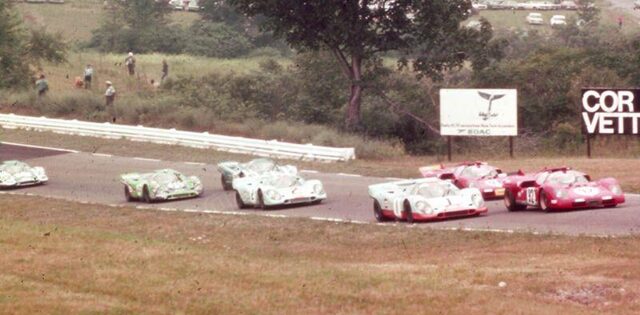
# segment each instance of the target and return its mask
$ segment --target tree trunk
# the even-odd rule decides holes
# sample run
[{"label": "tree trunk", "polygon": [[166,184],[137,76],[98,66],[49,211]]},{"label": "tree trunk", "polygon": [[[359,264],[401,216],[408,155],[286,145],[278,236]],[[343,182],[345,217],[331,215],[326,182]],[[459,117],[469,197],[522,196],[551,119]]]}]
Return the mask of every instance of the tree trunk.
[{"label": "tree trunk", "polygon": [[358,56],[352,56],[352,60],[350,72],[351,81],[350,90],[350,97],[348,107],[346,112],[346,116],[345,123],[348,130],[353,130],[357,128],[360,124],[361,97],[363,88],[361,84],[362,75],[361,71],[361,67],[362,59]]}]

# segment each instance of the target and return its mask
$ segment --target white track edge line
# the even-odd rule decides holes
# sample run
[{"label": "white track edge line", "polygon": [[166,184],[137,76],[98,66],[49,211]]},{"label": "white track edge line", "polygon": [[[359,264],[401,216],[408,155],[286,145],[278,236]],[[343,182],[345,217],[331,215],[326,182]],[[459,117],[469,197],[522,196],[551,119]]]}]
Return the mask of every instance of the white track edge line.
[{"label": "white track edge line", "polygon": [[5,144],[14,146],[18,146],[30,148],[43,149],[47,150],[64,152],[75,153],[79,153],[79,151],[66,149],[43,146],[32,145],[19,143],[8,142],[2,141],[4,142],[0,142],[1,144]]}]

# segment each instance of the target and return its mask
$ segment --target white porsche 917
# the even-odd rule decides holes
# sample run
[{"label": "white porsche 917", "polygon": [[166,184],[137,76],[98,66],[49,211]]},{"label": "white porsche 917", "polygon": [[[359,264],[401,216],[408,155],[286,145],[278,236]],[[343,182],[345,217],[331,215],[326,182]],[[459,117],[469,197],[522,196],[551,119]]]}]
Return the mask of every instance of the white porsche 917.
[{"label": "white porsche 917", "polygon": [[369,186],[369,194],[374,200],[373,211],[377,221],[382,222],[396,219],[405,220],[410,223],[417,221],[425,221],[458,217],[479,215],[487,212],[481,192],[476,188],[459,189],[449,181],[441,180],[437,178],[423,178],[425,179],[406,180],[377,184]]},{"label": "white porsche 917", "polygon": [[241,163],[234,161],[227,161],[218,163],[217,168],[221,175],[221,184],[224,190],[233,190],[233,183],[234,179],[240,178],[257,176],[269,172],[280,172],[295,175],[297,174],[297,168],[292,165],[277,165],[274,160],[267,158],[258,158],[245,163]]},{"label": "white porsche 917", "polygon": [[43,184],[47,182],[48,178],[43,167],[32,167],[23,162],[14,160],[9,161],[6,161],[0,164],[0,188],[10,188]]},{"label": "white porsche 917", "polygon": [[242,209],[252,206],[257,207],[264,210],[271,206],[301,204],[308,204],[319,203],[328,197],[320,180],[306,180],[298,175],[280,172],[269,172],[258,176],[238,178],[233,181],[233,188],[236,192],[236,201],[239,208]]}]

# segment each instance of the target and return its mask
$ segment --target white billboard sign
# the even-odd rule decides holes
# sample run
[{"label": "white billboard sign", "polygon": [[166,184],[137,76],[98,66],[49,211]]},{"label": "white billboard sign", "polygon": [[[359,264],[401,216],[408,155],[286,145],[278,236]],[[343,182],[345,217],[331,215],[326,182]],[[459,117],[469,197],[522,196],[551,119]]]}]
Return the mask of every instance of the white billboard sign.
[{"label": "white billboard sign", "polygon": [[448,136],[517,136],[517,90],[513,89],[440,89],[440,129],[441,135]]}]

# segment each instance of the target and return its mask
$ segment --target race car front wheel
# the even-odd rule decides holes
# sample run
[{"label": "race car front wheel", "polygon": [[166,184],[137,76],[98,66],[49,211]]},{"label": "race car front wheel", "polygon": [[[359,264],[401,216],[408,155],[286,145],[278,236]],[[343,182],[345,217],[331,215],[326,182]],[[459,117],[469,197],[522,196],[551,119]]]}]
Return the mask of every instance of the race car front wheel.
[{"label": "race car front wheel", "polygon": [[507,209],[510,211],[524,210],[526,207],[526,205],[517,204],[515,200],[515,198],[513,194],[510,190],[506,190],[505,192],[504,199],[504,203]]},{"label": "race car front wheel", "polygon": [[143,194],[142,198],[144,202],[148,203],[152,203],[152,200],[150,196],[149,191],[147,186],[144,186],[143,190]]},{"label": "race car front wheel", "polygon": [[259,209],[266,210],[267,208],[267,207],[264,202],[263,194],[261,190],[259,190],[258,193],[258,201],[257,205]]},{"label": "race car front wheel", "polygon": [[389,219],[383,215],[381,207],[378,201],[376,200],[374,200],[373,208],[375,219],[379,222],[384,222],[389,221]]},{"label": "race car front wheel", "polygon": [[136,199],[132,197],[129,187],[125,185],[124,188],[124,194],[127,201],[130,202],[135,200]]},{"label": "race car front wheel", "polygon": [[237,205],[239,209],[243,209],[247,208],[247,206],[242,199],[239,192],[236,191],[236,197],[235,195]]},{"label": "race car front wheel", "polygon": [[547,195],[545,191],[541,190],[540,192],[539,201],[540,207],[544,212],[548,212],[553,209],[549,206],[548,199]]},{"label": "race car front wheel", "polygon": [[228,184],[225,179],[224,175],[221,175],[221,184],[223,188],[223,190],[227,191],[232,190],[232,185]]},{"label": "race car front wheel", "polygon": [[414,218],[412,212],[411,206],[408,200],[404,202],[404,210],[406,218],[406,220],[408,223],[412,223],[414,222]]}]

